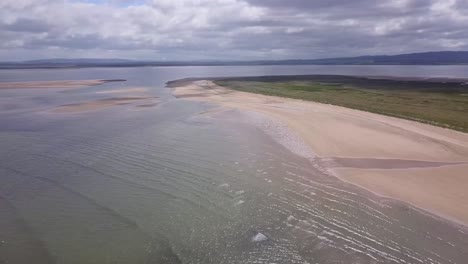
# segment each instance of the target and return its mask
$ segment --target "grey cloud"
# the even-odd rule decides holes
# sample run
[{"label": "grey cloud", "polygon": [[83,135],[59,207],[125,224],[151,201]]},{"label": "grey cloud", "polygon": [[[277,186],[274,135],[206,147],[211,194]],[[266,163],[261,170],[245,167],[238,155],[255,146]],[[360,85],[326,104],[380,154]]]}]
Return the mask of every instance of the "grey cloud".
[{"label": "grey cloud", "polygon": [[396,0],[388,1],[358,0],[354,1],[344,0],[315,1],[303,0],[177,0],[132,1],[112,0],[106,3],[97,4],[75,1],[15,0],[3,0],[0,7],[0,61],[27,57],[38,58],[52,54],[64,54],[69,57],[92,56],[99,57],[103,55],[124,58],[169,59],[260,59],[307,58],[362,55],[367,54],[410,52],[434,50],[468,49],[468,15],[468,1],[442,0]]},{"label": "grey cloud", "polygon": [[45,32],[49,29],[48,28],[47,24],[42,21],[38,20],[28,19],[19,19],[10,24],[4,24],[3,29],[11,31],[20,32],[30,32],[34,33]]}]

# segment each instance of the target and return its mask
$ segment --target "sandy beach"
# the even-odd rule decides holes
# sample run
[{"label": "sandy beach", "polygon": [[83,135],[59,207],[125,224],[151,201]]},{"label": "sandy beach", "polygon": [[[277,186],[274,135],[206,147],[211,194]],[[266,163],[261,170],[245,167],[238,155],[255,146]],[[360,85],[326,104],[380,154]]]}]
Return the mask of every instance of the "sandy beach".
[{"label": "sandy beach", "polygon": [[180,82],[173,90],[173,95],[179,98],[213,103],[221,107],[263,114],[284,124],[301,138],[317,156],[314,161],[326,167],[328,171],[344,180],[362,187],[380,195],[397,199],[456,222],[468,225],[468,165],[468,134],[411,121],[330,105],[292,99],[267,96],[230,90],[216,85],[209,81]]}]

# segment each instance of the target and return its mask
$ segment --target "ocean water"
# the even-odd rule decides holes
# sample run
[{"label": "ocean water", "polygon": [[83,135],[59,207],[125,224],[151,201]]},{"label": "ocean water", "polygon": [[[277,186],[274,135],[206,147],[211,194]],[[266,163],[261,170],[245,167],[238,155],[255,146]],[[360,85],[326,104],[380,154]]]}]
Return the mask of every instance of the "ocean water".
[{"label": "ocean water", "polygon": [[[340,74],[424,77],[467,77],[468,66],[243,66],[239,67],[167,67],[30,70],[0,70],[0,81],[100,79],[124,79],[128,81],[70,90],[35,89],[0,90],[0,263],[285,263],[465,263],[468,258],[468,230],[400,202],[382,198],[333,177],[313,162],[313,152],[301,148],[294,136],[284,136],[288,131],[273,121],[251,113],[221,109],[212,104],[175,99],[164,85],[168,81],[185,77],[308,74]],[[53,109],[61,105],[113,97],[117,95],[96,92],[145,86],[152,96],[158,97],[157,105],[139,108],[133,104],[80,113],[54,113]]]}]

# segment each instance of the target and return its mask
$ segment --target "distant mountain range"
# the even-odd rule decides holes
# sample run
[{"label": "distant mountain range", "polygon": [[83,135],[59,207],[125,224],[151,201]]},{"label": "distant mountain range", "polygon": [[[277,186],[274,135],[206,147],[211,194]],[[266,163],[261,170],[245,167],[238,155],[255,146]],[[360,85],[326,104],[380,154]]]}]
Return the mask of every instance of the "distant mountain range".
[{"label": "distant mountain range", "polygon": [[120,59],[105,59],[89,58],[71,59],[67,59],[60,58],[56,59],[49,59],[33,60],[25,61],[22,63],[29,64],[98,64],[105,63],[103,64],[123,63],[127,63],[132,62],[132,60]]},{"label": "distant mountain range", "polygon": [[468,51],[441,51],[437,52],[431,52],[391,55],[365,56],[337,58],[315,59],[269,60],[241,61],[145,61],[118,59],[90,59],[86,58],[74,59],[52,59],[34,60],[19,62],[0,62],[0,69],[16,69],[39,68],[65,68],[88,67],[131,67],[154,66],[210,66],[233,65],[457,65],[464,64],[468,65]]},{"label": "distant mountain range", "polygon": [[431,52],[417,53],[394,55],[365,56],[344,58],[333,58],[310,60],[313,64],[323,64],[368,65],[436,65],[459,64],[468,64],[468,51],[440,51],[438,52]]}]

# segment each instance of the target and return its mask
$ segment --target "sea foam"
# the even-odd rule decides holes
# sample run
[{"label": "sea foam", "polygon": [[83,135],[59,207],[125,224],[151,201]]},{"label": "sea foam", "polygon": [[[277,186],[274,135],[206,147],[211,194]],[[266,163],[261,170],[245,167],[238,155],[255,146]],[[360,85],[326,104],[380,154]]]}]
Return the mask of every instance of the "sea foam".
[{"label": "sea foam", "polygon": [[248,111],[249,121],[256,125],[258,127],[264,132],[270,136],[276,141],[293,153],[307,159],[312,160],[316,158],[315,154],[307,144],[295,133],[286,125],[268,116],[258,112]]}]

